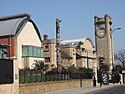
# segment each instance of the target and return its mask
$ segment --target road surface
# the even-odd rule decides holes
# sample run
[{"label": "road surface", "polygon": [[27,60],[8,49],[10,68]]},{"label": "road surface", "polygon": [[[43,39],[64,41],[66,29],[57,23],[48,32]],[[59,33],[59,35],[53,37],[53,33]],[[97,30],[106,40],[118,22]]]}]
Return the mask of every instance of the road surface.
[{"label": "road surface", "polygon": [[125,94],[125,85],[117,85],[119,86],[115,86],[103,89],[92,92],[88,93],[85,94]]}]

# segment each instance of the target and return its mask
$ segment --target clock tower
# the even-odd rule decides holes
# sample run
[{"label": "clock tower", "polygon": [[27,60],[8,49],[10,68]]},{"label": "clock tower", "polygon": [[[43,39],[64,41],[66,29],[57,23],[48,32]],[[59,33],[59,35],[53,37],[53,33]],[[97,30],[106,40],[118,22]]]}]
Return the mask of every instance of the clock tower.
[{"label": "clock tower", "polygon": [[[112,18],[108,15],[103,16],[105,17],[99,17],[95,16],[94,18],[95,32],[95,36],[96,52],[97,58],[98,64],[97,64],[99,68],[104,64],[104,65],[108,66],[108,71],[111,71],[112,70],[112,66],[114,61],[113,51],[112,42],[112,26],[111,28],[112,22]],[[103,66],[102,68],[104,68]]]}]

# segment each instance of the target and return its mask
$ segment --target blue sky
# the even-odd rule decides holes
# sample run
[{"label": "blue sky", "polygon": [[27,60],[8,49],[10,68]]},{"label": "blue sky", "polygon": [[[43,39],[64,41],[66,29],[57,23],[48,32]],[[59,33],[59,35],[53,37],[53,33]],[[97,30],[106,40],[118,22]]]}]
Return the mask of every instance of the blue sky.
[{"label": "blue sky", "polygon": [[94,18],[92,18],[96,15],[100,17],[102,17],[106,14],[109,14],[112,18],[113,25],[112,26],[113,29],[119,27],[123,28],[122,29],[113,33],[113,39],[115,51],[122,50],[120,49],[125,49],[125,42],[124,44],[125,36],[125,10],[124,12],[125,6],[125,0],[1,0],[0,5],[0,17],[5,16],[23,13],[27,13],[31,14],[32,19],[34,20],[38,27],[40,31],[42,36],[45,34],[49,34],[49,38],[55,38],[55,23],[56,17],[58,17],[62,20],[61,25],[61,38],[62,40],[77,39],[85,37],[90,37],[95,44],[94,27]]}]

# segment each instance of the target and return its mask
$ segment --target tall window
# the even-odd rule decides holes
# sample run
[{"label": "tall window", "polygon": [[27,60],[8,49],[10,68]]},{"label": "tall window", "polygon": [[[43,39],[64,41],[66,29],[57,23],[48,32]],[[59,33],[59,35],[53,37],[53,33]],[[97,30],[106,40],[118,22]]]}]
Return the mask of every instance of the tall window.
[{"label": "tall window", "polygon": [[43,49],[39,47],[31,46],[22,46],[22,56],[25,57],[43,57]]},{"label": "tall window", "polygon": [[0,59],[7,59],[7,56],[8,52],[7,47],[0,47]]},{"label": "tall window", "polygon": [[49,45],[47,43],[44,47],[44,52],[48,52],[49,50]]},{"label": "tall window", "polygon": [[28,53],[28,47],[27,46],[23,46],[22,49],[22,56],[29,56]]}]

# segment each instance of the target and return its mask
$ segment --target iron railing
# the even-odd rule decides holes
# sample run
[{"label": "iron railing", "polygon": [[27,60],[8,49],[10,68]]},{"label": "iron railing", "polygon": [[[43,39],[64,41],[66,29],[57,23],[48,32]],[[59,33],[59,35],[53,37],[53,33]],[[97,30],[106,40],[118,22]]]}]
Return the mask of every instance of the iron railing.
[{"label": "iron railing", "polygon": [[92,74],[90,73],[91,74],[81,73],[65,73],[67,72],[63,73],[65,72],[59,73],[44,73],[40,70],[20,70],[19,73],[19,82],[23,84],[24,83],[29,83],[44,82],[55,81],[66,80],[81,79],[79,78],[86,79],[92,79]]}]

